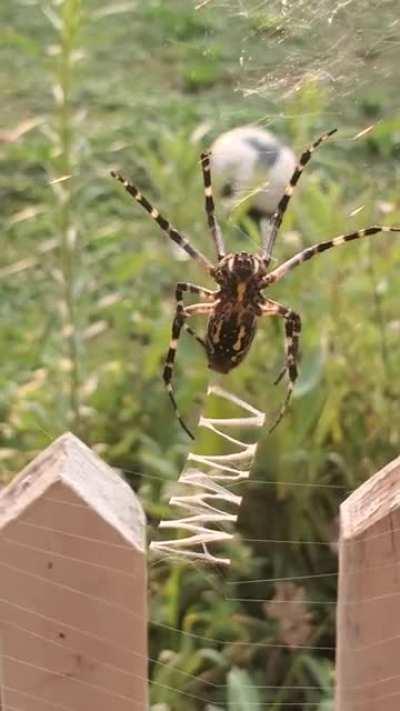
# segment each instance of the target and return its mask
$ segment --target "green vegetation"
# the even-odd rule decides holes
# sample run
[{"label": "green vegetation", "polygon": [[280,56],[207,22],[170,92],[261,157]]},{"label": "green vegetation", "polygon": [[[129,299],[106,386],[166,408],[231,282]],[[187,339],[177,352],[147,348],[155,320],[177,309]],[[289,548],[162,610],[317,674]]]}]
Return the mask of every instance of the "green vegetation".
[{"label": "green vegetation", "polygon": [[[319,15],[290,3],[212,2],[197,11],[189,0],[111,3],[73,0],[3,0],[0,11],[2,117],[0,128],[2,223],[0,363],[0,463],[3,482],[69,427],[130,478],[146,508],[151,536],[159,518],[168,516],[167,487],[176,480],[190,444],[174,418],[159,375],[169,337],[174,283],[183,276],[202,281],[196,266],[179,260],[151,221],[108,176],[115,165],[132,178],[201,249],[211,254],[204,216],[198,153],[221,131],[252,120],[269,127],[298,150],[324,130],[337,124],[341,132],[316,155],[286,218],[274,255],[280,260],[315,241],[373,223],[399,224],[400,120],[394,87],[399,45],[393,34],[396,5],[386,0],[372,17],[362,0],[332,11],[332,3],[319,3]],[[301,375],[291,411],[272,437],[263,438],[252,483],[246,484],[239,526],[243,539],[272,539],[298,543],[242,543],[233,548],[229,574],[166,561],[150,569],[152,703],[161,711],[291,709],[332,709],[335,577],[337,563],[334,547],[339,502],[356,486],[399,452],[399,239],[390,235],[339,248],[302,266],[272,292],[275,297],[299,311],[304,320]],[[259,332],[253,354],[236,375],[237,392],[268,413],[278,406],[284,390],[271,386],[283,359],[281,325],[268,322]],[[194,423],[208,375],[201,353],[189,339],[182,339],[176,387],[181,408]],[[253,248],[254,242],[224,216],[220,219],[233,247]],[[299,604],[267,605],[274,596],[299,599]],[[356,141],[349,139],[372,123],[375,130]],[[349,17],[360,25],[350,41]],[[298,576],[291,584],[274,584],[271,580]],[[255,580],[238,586],[228,581]]]}]

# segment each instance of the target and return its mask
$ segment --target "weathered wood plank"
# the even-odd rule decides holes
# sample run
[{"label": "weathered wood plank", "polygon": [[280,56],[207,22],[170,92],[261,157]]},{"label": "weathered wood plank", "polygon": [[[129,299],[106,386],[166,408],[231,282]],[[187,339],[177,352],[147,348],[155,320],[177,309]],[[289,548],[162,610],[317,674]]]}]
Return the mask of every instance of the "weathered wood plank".
[{"label": "weathered wood plank", "polygon": [[337,680],[336,711],[398,711],[400,706],[400,456],[366,482],[343,503],[341,509],[341,527],[338,606]]},{"label": "weathered wood plank", "polygon": [[110,711],[142,711],[147,708],[147,627],[144,516],[141,506],[127,483],[72,434],[66,434],[59,438],[0,493],[0,565],[1,711],[38,711]]}]

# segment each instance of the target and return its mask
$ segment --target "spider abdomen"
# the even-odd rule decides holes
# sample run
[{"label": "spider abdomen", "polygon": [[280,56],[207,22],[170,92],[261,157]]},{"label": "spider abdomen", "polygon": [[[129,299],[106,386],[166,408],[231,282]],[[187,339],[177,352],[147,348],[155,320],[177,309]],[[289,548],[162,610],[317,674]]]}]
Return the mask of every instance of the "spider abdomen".
[{"label": "spider abdomen", "polygon": [[256,314],[253,308],[233,306],[228,303],[220,303],[209,320],[206,341],[206,346],[209,368],[218,372],[227,373],[241,363],[248,352],[256,332]]}]

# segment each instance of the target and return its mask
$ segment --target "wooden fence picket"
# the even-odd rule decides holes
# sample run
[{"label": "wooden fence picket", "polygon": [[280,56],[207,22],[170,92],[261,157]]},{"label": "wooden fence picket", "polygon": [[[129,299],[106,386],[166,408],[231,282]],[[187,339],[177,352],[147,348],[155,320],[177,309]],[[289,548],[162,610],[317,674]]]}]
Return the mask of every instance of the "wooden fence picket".
[{"label": "wooden fence picket", "polygon": [[341,525],[337,635],[337,678],[336,711],[398,711],[400,706],[400,456],[359,487],[341,506]]},{"label": "wooden fence picket", "polygon": [[141,711],[147,708],[147,632],[145,518],[140,503],[127,483],[76,437],[68,433],[58,439],[34,460],[0,495],[0,710],[7,711]]}]

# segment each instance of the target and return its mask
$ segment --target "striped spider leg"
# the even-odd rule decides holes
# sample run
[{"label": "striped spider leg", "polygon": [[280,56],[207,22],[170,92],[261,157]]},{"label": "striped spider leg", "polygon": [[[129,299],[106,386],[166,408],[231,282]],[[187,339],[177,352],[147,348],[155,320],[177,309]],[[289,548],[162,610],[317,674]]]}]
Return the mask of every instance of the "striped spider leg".
[{"label": "striped spider leg", "polygon": [[[298,373],[297,368],[298,342],[301,329],[301,321],[299,315],[277,303],[269,300],[263,310],[266,315],[278,315],[285,319],[285,365],[275,381],[277,385],[287,371],[289,377],[286,397],[275,421],[269,431],[274,430],[283,417],[288,407]],[[302,153],[282,197],[279,202],[277,207],[270,220],[265,220],[262,226],[262,243],[261,256],[267,268],[270,263],[274,243],[295,188],[305,168],[309,162],[313,153],[320,145],[338,130],[335,128],[323,134]],[[270,282],[260,287],[267,286]]]},{"label": "striped spider leg", "polygon": [[205,205],[209,228],[217,251],[218,262],[225,256],[225,247],[221,231],[215,216],[215,207],[212,190],[211,180],[210,153],[208,152],[201,153],[201,163],[204,183]]},{"label": "striped spider leg", "polygon": [[[297,376],[297,367],[296,363],[298,351],[298,344],[301,327],[300,317],[294,312],[268,299],[263,310],[266,315],[277,315],[285,318],[286,363],[284,368],[278,377],[276,383],[280,381],[284,374],[288,372],[288,387],[286,397],[277,419],[270,430],[275,429],[285,413],[289,403]],[[261,290],[281,280],[289,271],[316,255],[322,252],[350,241],[379,233],[400,232],[400,227],[373,226],[339,236],[333,239],[318,243],[303,250],[276,268],[264,277],[260,286]]]},{"label": "striped spider leg", "polygon": [[[189,436],[194,439],[193,434],[186,425],[179,411],[175,397],[172,382],[175,360],[178,343],[183,327],[206,349],[206,345],[205,341],[195,334],[193,330],[185,324],[186,319],[194,315],[210,315],[215,305],[215,299],[217,293],[194,284],[183,282],[179,282],[176,286],[175,296],[176,300],[176,311],[172,326],[172,333],[168,351],[163,371],[163,379],[177,418],[182,427]],[[203,297],[207,302],[201,302],[185,307],[183,304],[183,296],[184,292],[189,292]]]},{"label": "striped spider leg", "polygon": [[[273,425],[270,431],[275,428],[282,418],[288,406],[297,376],[297,367],[298,343],[301,326],[300,317],[292,311],[268,300],[262,311],[267,315],[279,315],[285,319],[285,342],[286,362],[284,367],[275,382],[279,382],[286,372],[288,373],[288,385],[287,394],[277,419]],[[336,132],[336,128],[319,137],[312,145],[303,152],[277,208],[270,221],[263,230],[263,242],[261,254],[266,266],[270,264],[273,245],[294,190],[315,149]],[[290,270],[319,253],[352,240],[382,232],[399,232],[400,228],[393,227],[374,226],[352,232],[314,245],[303,250],[273,270],[262,279],[260,290],[267,287],[283,278]]]},{"label": "striped spider leg", "polygon": [[310,160],[313,153],[321,144],[337,131],[336,128],[323,134],[311,145],[303,152],[281,199],[268,224],[263,226],[263,241],[261,254],[267,267],[270,262],[273,246],[278,232],[292,195],[304,169]]},{"label": "striped spider leg", "polygon": [[299,344],[299,337],[301,330],[301,319],[299,315],[291,309],[268,298],[262,306],[262,314],[266,316],[277,316],[284,319],[285,327],[285,365],[274,384],[278,384],[286,372],[288,373],[288,384],[286,397],[276,418],[269,430],[270,433],[275,429],[282,419],[288,407],[295,383],[298,376],[297,364]]},{"label": "striped spider leg", "polygon": [[318,243],[306,248],[289,259],[276,268],[264,277],[260,288],[264,288],[281,280],[289,271],[318,254],[351,241],[379,233],[400,232],[400,227],[388,226],[372,226],[367,228],[362,229],[341,235],[335,238]]},{"label": "striped spider leg", "polygon": [[119,173],[112,171],[110,175],[120,182],[131,196],[144,208],[163,231],[191,257],[195,260],[211,275],[214,273],[214,266],[199,250],[195,249],[185,237],[155,208],[151,204],[134,185],[130,183]]},{"label": "striped spider leg", "polygon": [[[205,341],[195,334],[193,330],[185,323],[186,319],[194,313],[201,313],[201,304],[195,305],[197,308],[183,306],[183,294],[186,290],[191,293],[201,295],[208,300],[213,295],[212,291],[189,283],[179,282],[176,288],[176,296],[177,306],[172,328],[172,336],[163,372],[163,379],[178,420],[185,431],[193,438],[192,434],[185,424],[179,412],[175,398],[171,380],[172,379],[176,348],[182,327],[191,335],[205,348]],[[214,265],[198,250],[193,247],[190,243],[141,193],[134,185],[130,183],[119,173],[112,171],[111,175],[123,185],[128,193],[144,208],[163,231],[191,257],[195,260],[213,277],[215,269]],[[202,154],[202,166],[204,183],[205,205],[210,229],[218,254],[224,254],[224,247],[221,233],[214,214],[215,208],[212,194],[209,158],[208,154]],[[211,310],[209,305],[205,304],[203,313],[208,314]]]},{"label": "striped spider leg", "polygon": [[[284,320],[285,330],[285,366],[277,379],[277,383],[287,372],[288,378],[287,394],[277,418],[270,429],[274,429],[282,418],[288,406],[297,376],[297,362],[301,324],[300,316],[291,309],[264,297],[261,291],[282,279],[290,270],[319,253],[353,240],[382,232],[400,232],[400,227],[389,227],[375,226],[349,233],[314,245],[303,250],[268,273],[273,245],[292,195],[304,169],[311,158],[313,151],[335,131],[324,134],[302,154],[275,212],[264,227],[261,253],[254,255],[244,252],[226,254],[222,235],[215,216],[215,206],[212,192],[209,153],[203,153],[201,157],[205,199],[205,207],[209,229],[217,252],[218,262],[216,267],[164,218],[137,189],[116,172],[111,174],[123,184],[128,193],[144,208],[167,236],[175,242],[213,278],[219,287],[215,292],[190,283],[179,282],[176,287],[176,309],[172,327],[171,340],[163,371],[163,379],[178,420],[185,431],[192,437],[180,414],[176,403],[172,382],[177,346],[183,328],[204,348],[210,369],[222,373],[228,373],[242,362],[250,349],[256,330],[257,319],[261,316],[278,316]],[[187,325],[187,320],[194,315],[208,315],[207,333],[203,340]],[[186,306],[182,303],[185,291],[200,296],[202,301]]]}]

